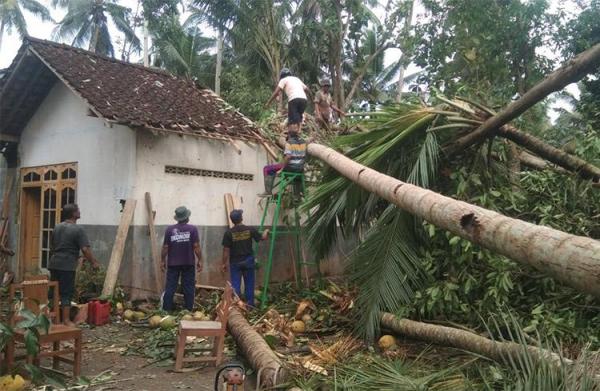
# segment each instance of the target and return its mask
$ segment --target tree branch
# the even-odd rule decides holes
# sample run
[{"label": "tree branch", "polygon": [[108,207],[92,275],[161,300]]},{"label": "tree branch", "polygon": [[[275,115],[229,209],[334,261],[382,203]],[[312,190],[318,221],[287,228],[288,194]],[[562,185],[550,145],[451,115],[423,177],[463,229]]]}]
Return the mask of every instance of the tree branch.
[{"label": "tree branch", "polygon": [[364,78],[368,68],[378,55],[380,55],[382,52],[391,47],[391,44],[385,44],[377,48],[375,52],[370,55],[367,59],[365,63],[358,73],[352,85],[351,89],[345,99],[343,110],[347,110],[349,106],[354,95],[358,89],[360,84]]},{"label": "tree branch", "polygon": [[552,73],[541,82],[529,90],[518,100],[510,104],[501,112],[485,121],[482,125],[472,132],[454,141],[444,148],[444,152],[449,156],[455,155],[461,151],[491,135],[501,127],[517,117],[551,93],[562,89],[566,86],[581,79],[585,75],[594,71],[600,64],[600,43],[581,53],[564,65]]},{"label": "tree branch", "polygon": [[500,128],[499,136],[506,138],[512,141],[537,155],[569,171],[576,172],[582,179],[591,179],[595,181],[600,180],[600,168],[595,166],[576,156],[570,154],[565,151],[552,146],[540,139],[534,136],[524,132],[510,125],[505,125]]}]

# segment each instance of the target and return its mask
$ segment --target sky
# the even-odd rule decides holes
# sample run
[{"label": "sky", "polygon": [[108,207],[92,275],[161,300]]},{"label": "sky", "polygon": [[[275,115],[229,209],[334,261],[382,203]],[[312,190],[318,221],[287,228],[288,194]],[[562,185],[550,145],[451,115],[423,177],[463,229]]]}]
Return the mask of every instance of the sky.
[{"label": "sky", "polygon": [[[21,45],[21,40],[14,31],[10,33],[5,32],[0,49],[0,69],[5,68],[9,66]],[[55,40],[53,36],[54,24],[50,22],[43,22],[26,11],[24,12],[27,23],[29,34],[34,37],[45,39]],[[560,6],[564,9],[571,12],[575,12],[576,8],[574,4],[574,0],[550,0],[553,9]],[[60,21],[65,13],[65,9],[53,9],[50,5],[50,0],[38,0],[50,10],[52,16],[55,21]],[[401,54],[400,49],[388,49],[385,54],[385,64],[390,64],[398,59]],[[137,2],[136,0],[120,0],[119,4],[135,9]],[[579,92],[575,85],[571,85],[566,89],[577,97]],[[417,0],[417,5],[415,11],[413,21],[422,13],[423,8],[419,6]],[[407,68],[407,76],[420,70],[416,67],[412,65]],[[213,36],[214,32],[209,28],[205,26],[204,35]],[[553,52],[549,49],[541,52],[552,59]],[[379,17],[383,17],[383,10],[374,10]],[[113,34],[117,35],[117,32],[112,27]],[[467,0],[470,1],[478,1],[476,0]]]}]

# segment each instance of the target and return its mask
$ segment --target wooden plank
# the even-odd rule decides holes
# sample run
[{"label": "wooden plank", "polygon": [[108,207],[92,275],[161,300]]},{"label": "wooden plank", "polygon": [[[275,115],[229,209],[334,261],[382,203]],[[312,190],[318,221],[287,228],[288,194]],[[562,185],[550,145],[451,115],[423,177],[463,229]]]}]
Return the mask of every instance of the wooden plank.
[{"label": "wooden plank", "polygon": [[136,200],[132,199],[127,199],[125,204],[117,232],[105,278],[102,295],[107,296],[112,295],[116,284],[125,246],[128,231],[132,221],[136,204]]},{"label": "wooden plank", "polygon": [[233,198],[232,194],[228,193],[224,194],[224,195],[226,211],[226,220],[228,224],[229,228],[232,228],[234,225],[229,217],[231,212],[234,208],[233,203]]},{"label": "wooden plank", "polygon": [[154,224],[154,218],[155,214],[153,209],[151,195],[148,191],[145,194],[146,207],[151,249],[152,263],[153,263],[152,268],[154,272],[156,283],[156,288],[159,295],[162,291],[164,278],[160,265],[161,257],[158,243],[157,242],[155,225]]},{"label": "wooden plank", "polygon": [[13,135],[14,134],[1,133],[0,136],[0,141],[5,142],[16,142],[18,143],[20,139],[19,136]]},{"label": "wooden plank", "polygon": [[241,209],[241,201],[240,197],[236,197],[229,193],[224,194],[224,195],[226,211],[226,219],[230,228],[231,228],[235,225],[231,222],[230,216],[229,218],[231,212],[235,209]]}]

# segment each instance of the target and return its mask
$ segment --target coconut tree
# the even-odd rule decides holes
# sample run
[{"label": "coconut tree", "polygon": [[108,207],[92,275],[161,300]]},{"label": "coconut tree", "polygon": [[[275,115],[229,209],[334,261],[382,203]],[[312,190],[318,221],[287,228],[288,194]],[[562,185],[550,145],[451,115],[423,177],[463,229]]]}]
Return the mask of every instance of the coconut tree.
[{"label": "coconut tree", "polygon": [[72,39],[72,46],[83,47],[87,42],[88,50],[105,55],[114,56],[114,49],[109,28],[109,19],[119,31],[124,35],[126,40],[130,41],[136,50],[140,51],[140,42],[134,31],[127,21],[127,15],[131,12],[129,8],[122,6],[111,0],[54,0],[53,5],[67,6],[67,13],[54,30],[54,35],[60,39]]},{"label": "coconut tree", "polygon": [[172,18],[170,23],[163,22],[163,26],[161,31],[156,31],[153,35],[155,60],[154,61],[155,65],[163,67],[173,73],[191,78],[193,77],[198,79],[203,83],[209,82],[211,74],[205,70],[213,68],[210,66],[214,58],[207,52],[214,44],[214,39],[203,36],[197,26],[192,24],[187,23],[182,26],[176,18]]},{"label": "coconut tree", "polygon": [[28,35],[27,26],[23,12],[23,9],[38,17],[43,21],[52,21],[52,18],[47,8],[35,0],[0,0],[0,49],[2,46],[3,33],[8,30],[9,34],[14,28],[20,37]]}]

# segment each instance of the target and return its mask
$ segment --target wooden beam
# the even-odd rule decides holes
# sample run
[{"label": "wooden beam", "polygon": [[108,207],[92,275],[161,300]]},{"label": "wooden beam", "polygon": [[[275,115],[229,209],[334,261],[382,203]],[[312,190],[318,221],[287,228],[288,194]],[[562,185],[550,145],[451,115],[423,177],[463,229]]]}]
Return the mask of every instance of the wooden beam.
[{"label": "wooden beam", "polygon": [[103,296],[109,296],[113,294],[116,284],[125,246],[128,231],[132,221],[136,204],[136,199],[128,199],[125,203],[114,244],[112,249],[111,256],[107,270],[102,293]]},{"label": "wooden beam", "polygon": [[6,125],[10,124],[13,119],[18,112],[17,108],[21,107],[26,98],[30,95],[28,93],[31,86],[35,85],[46,67],[40,66],[32,77],[28,81],[25,87],[21,90],[21,95],[18,99],[13,105],[13,109],[8,116],[8,118],[4,118],[3,121]]},{"label": "wooden beam", "polygon": [[36,55],[38,59],[52,71],[58,79],[62,81],[72,92],[86,103],[89,109],[97,115],[100,119],[107,120],[88,100],[84,97],[55,69],[34,49],[30,48],[29,50]]},{"label": "wooden beam", "polygon": [[10,134],[5,133],[1,133],[0,136],[0,142],[13,142],[18,143],[21,137]]},{"label": "wooden beam", "polygon": [[156,283],[157,292],[160,294],[162,292],[163,286],[164,277],[160,265],[161,257],[158,243],[157,242],[155,225],[154,224],[154,217],[155,215],[153,209],[151,196],[149,192],[145,192],[145,197],[147,216],[150,240],[151,251],[152,261],[152,269],[154,272]]}]

